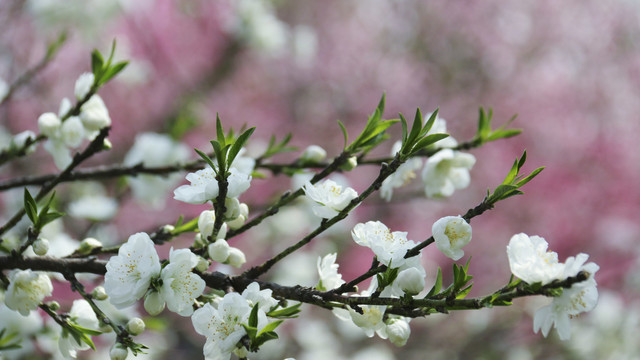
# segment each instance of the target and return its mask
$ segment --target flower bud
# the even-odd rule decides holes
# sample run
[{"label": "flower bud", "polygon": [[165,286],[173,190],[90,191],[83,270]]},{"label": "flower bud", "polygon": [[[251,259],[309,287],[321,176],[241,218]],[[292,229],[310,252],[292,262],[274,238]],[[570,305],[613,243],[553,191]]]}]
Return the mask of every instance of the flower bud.
[{"label": "flower bud", "polygon": [[162,231],[166,233],[171,233],[175,230],[175,226],[169,224],[162,226]]},{"label": "flower bud", "polygon": [[[31,131],[27,130],[22,132],[15,135],[12,140],[16,147],[20,148],[24,147],[28,140],[31,139],[33,140],[36,139],[36,135]],[[36,143],[33,143],[25,149],[25,154],[29,154],[35,151],[36,147]]]},{"label": "flower bud", "polygon": [[327,154],[325,150],[321,147],[316,145],[311,145],[305,149],[300,159],[304,162],[320,162],[324,160]]},{"label": "flower bud", "polygon": [[204,248],[206,245],[205,241],[204,241],[201,233],[197,233],[194,237],[194,240],[193,247],[197,249]]},{"label": "flower bud", "polygon": [[161,295],[156,291],[149,291],[145,297],[144,303],[144,307],[148,314],[155,316],[159,314],[163,311],[165,306],[165,302]]},{"label": "flower bud", "polygon": [[219,230],[216,237],[218,239],[225,239],[228,231],[228,225],[225,223],[223,223],[223,224]]},{"label": "flower bud", "polygon": [[345,163],[340,166],[341,169],[346,171],[350,171],[356,168],[357,166],[358,165],[356,156],[350,156]]},{"label": "flower bud", "polygon": [[242,266],[246,261],[246,258],[244,253],[239,249],[230,246],[229,251],[229,255],[226,262],[227,263],[232,266],[238,268]]},{"label": "flower bud", "polygon": [[215,211],[211,210],[205,210],[199,215],[198,222],[198,227],[203,238],[203,240],[207,238],[212,235],[216,218],[215,215]]},{"label": "flower bud", "polygon": [[401,271],[398,275],[396,279],[397,285],[407,294],[412,296],[416,295],[421,292],[424,288],[425,284],[425,280],[423,275],[417,268],[414,267]]},{"label": "flower bud", "polygon": [[38,119],[38,127],[40,132],[44,135],[48,137],[55,137],[57,132],[60,128],[62,124],[61,120],[55,114],[51,112],[47,112],[40,115]]},{"label": "flower bud", "polygon": [[141,319],[137,317],[133,317],[135,318],[130,319],[127,324],[126,327],[127,332],[133,336],[136,336],[144,332],[145,328],[145,322]]},{"label": "flower bud", "polygon": [[387,334],[390,341],[395,345],[400,347],[405,345],[410,335],[411,331],[408,322],[402,319],[391,319],[388,323],[386,329]]},{"label": "flower bud", "polygon": [[196,270],[200,272],[204,272],[207,271],[210,265],[209,261],[201,257],[199,257],[198,262],[195,268],[196,268]]},{"label": "flower bud", "polygon": [[109,297],[108,296],[104,287],[102,286],[97,286],[92,292],[91,294],[93,298],[100,301],[105,300]]},{"label": "flower bud", "polygon": [[55,311],[59,310],[60,309],[60,305],[57,301],[53,300],[55,301],[50,301],[46,303],[47,306],[50,310]]},{"label": "flower bud", "polygon": [[232,220],[226,222],[229,228],[233,229],[237,229],[241,227],[245,222],[246,221],[246,217],[242,215],[239,215],[239,216]]},{"label": "flower bud", "polygon": [[72,105],[69,99],[65,97],[61,100],[58,113],[58,117],[61,118],[65,117],[70,110],[72,109]]},{"label": "flower bud", "polygon": [[224,219],[235,220],[240,214],[240,203],[238,199],[236,198],[226,198],[225,201],[225,206],[226,210]]},{"label": "flower bud", "polygon": [[60,128],[61,132],[62,139],[66,146],[73,148],[80,146],[84,140],[85,132],[83,125],[79,117],[75,116],[72,116],[65,121]]},{"label": "flower bud", "polygon": [[432,227],[432,232],[437,248],[443,253],[455,261],[464,256],[464,252],[461,248],[469,243],[472,237],[472,227],[460,216],[448,216],[440,219],[435,222]]},{"label": "flower bud", "polygon": [[93,95],[81,108],[80,117],[85,128],[90,131],[96,131],[111,125],[111,120],[106,106],[101,98],[97,95]]},{"label": "flower bud", "polygon": [[230,252],[230,247],[225,239],[218,239],[213,243],[208,246],[208,253],[210,258],[214,261],[222,263],[226,262],[229,256]]},{"label": "flower bud", "polygon": [[245,220],[248,218],[249,214],[249,209],[247,204],[245,203],[240,203],[239,210],[240,208],[240,215],[244,216]]},{"label": "flower bud", "polygon": [[113,146],[110,140],[106,138],[103,140],[102,149],[103,150],[111,150]]},{"label": "flower bud", "polygon": [[35,241],[32,245],[33,250],[36,255],[41,256],[46,255],[49,249],[49,241],[46,239],[40,238]]},{"label": "flower bud", "polygon": [[84,99],[89,92],[94,82],[95,77],[93,73],[86,72],[81,74],[77,80],[76,79],[75,85],[74,94],[77,99],[80,100]]},{"label": "flower bud", "polygon": [[128,349],[121,344],[117,343],[112,346],[109,353],[110,359],[111,360],[124,360],[127,358],[128,354]]},{"label": "flower bud", "polygon": [[80,244],[78,251],[81,254],[87,254],[91,253],[94,249],[101,248],[103,245],[100,241],[94,238],[88,237],[83,240]]}]

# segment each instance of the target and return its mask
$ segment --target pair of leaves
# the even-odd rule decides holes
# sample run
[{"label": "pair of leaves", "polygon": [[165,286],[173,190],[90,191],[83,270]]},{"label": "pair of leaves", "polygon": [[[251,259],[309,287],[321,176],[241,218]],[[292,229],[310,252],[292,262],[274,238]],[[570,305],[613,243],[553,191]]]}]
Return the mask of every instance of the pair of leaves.
[{"label": "pair of leaves", "polygon": [[95,48],[91,54],[91,64],[92,72],[94,75],[94,83],[91,88],[93,92],[110,80],[127,66],[129,62],[127,61],[118,62],[112,65],[113,57],[115,52],[116,42],[114,39],[110,54],[106,62],[105,61],[101,53]]},{"label": "pair of leaves", "polygon": [[348,140],[348,136],[346,128],[342,122],[338,121],[344,137],[345,147],[344,151],[350,154],[354,154],[360,152],[366,152],[388,138],[388,134],[385,134],[385,130],[395,123],[399,121],[398,119],[386,120],[382,120],[382,116],[384,112],[385,104],[385,96],[384,93],[374,113],[369,117],[364,129],[356,139],[352,143],[347,146]]},{"label": "pair of leaves", "polygon": [[496,188],[492,194],[488,190],[487,203],[494,204],[497,202],[508,198],[512,196],[523,194],[523,193],[519,188],[526,184],[539,174],[545,167],[540,167],[536,169],[527,176],[520,175],[520,171],[526,161],[526,149],[520,159],[516,159],[515,161],[501,185]]},{"label": "pair of leaves", "polygon": [[493,115],[492,108],[487,112],[481,107],[479,111],[478,129],[474,138],[473,141],[479,145],[500,139],[513,137],[521,133],[522,129],[505,129],[517,116],[514,116],[504,125],[494,130],[491,129],[491,123]]},{"label": "pair of leaves", "polygon": [[28,216],[37,232],[38,232],[47,224],[63,216],[65,213],[58,212],[50,208],[55,195],[55,191],[45,205],[38,213],[37,203],[25,187],[24,196],[24,208],[27,215]]},{"label": "pair of leaves", "polygon": [[221,173],[226,176],[228,170],[242,148],[244,146],[255,129],[255,126],[245,131],[236,139],[229,139],[225,134],[223,130],[219,116],[217,116],[216,125],[217,139],[210,142],[213,148],[215,157],[217,164],[205,153],[195,148],[195,150],[212,168],[219,177]]},{"label": "pair of leaves", "polygon": [[466,285],[473,279],[473,276],[467,274],[471,258],[469,258],[464,266],[460,266],[454,263],[453,266],[453,281],[451,285],[441,292],[443,283],[442,272],[440,268],[438,269],[435,283],[429,292],[425,297],[425,299],[434,297],[438,297],[440,298],[445,297],[451,294],[455,294],[455,299],[461,299],[466,297],[472,288],[473,284]]},{"label": "pair of leaves", "polygon": [[377,279],[378,283],[378,287],[377,291],[381,292],[385,288],[393,283],[397,277],[399,272],[399,268],[391,268],[391,262],[385,271],[386,272],[376,274]]},{"label": "pair of leaves", "polygon": [[418,108],[410,131],[408,131],[408,123],[402,114],[400,114],[400,118],[402,126],[402,145],[400,153],[406,156],[410,156],[431,145],[438,141],[450,136],[444,133],[439,133],[427,135],[433,126],[437,118],[438,108],[433,112],[423,127],[423,117],[419,108]]},{"label": "pair of leaves", "polygon": [[92,350],[96,350],[95,346],[90,336],[96,336],[102,334],[102,332],[95,330],[86,328],[79,325],[72,321],[67,321],[65,327],[63,328],[61,336],[64,337],[71,336],[75,339],[78,344],[83,343],[87,344]]},{"label": "pair of leaves", "polygon": [[253,352],[257,351],[261,345],[270,340],[278,339],[278,335],[273,331],[285,320],[278,320],[271,322],[264,326],[265,327],[258,332],[258,317],[259,303],[256,303],[252,309],[248,320],[248,324],[242,324],[246,331],[250,341],[249,350]]}]

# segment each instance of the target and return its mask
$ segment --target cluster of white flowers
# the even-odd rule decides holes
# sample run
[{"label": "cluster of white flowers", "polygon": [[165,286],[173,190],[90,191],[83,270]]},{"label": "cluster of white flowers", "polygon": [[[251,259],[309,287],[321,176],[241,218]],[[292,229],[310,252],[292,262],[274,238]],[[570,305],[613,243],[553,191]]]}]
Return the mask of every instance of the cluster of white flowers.
[{"label": "cluster of white flowers", "polygon": [[307,197],[314,201],[313,212],[319,217],[328,219],[336,216],[341,211],[348,206],[351,201],[359,196],[354,189],[347,187],[345,189],[334,181],[329,179],[326,180],[315,184],[315,185],[308,181],[305,184],[303,188]]},{"label": "cluster of white flowers", "polygon": [[[149,132],[137,135],[133,146],[124,158],[124,164],[128,166],[133,166],[141,164],[148,167],[156,167],[180,164],[187,160],[189,156],[189,150],[185,145],[177,142],[167,135]],[[135,197],[144,203],[150,205],[155,208],[159,208],[163,206],[165,202],[165,197],[158,195],[167,193],[171,189],[181,180],[181,174],[173,174],[163,177],[144,174],[140,174],[135,177],[129,178],[129,185]]]},{"label": "cluster of white flowers", "polygon": [[[466,188],[470,182],[470,176],[469,171],[475,163],[475,159],[473,155],[453,150],[458,144],[455,138],[450,136],[435,143],[429,147],[436,149],[440,149],[437,153],[427,159],[421,174],[426,196],[431,198],[450,197],[456,189]],[[418,158],[411,158],[401,165],[394,173],[384,180],[380,189],[381,197],[389,202],[393,194],[393,189],[401,187],[409,183],[416,175],[416,171],[422,167],[423,161]],[[446,120],[437,116],[428,134],[447,133]],[[392,146],[391,156],[395,156],[401,147],[401,142],[397,142]],[[425,123],[432,114],[427,114],[424,119]]]},{"label": "cluster of white flowers", "polygon": [[195,331],[207,338],[203,351],[206,359],[224,360],[229,358],[234,350],[241,351],[238,342],[247,334],[243,324],[248,325],[249,316],[254,306],[258,306],[257,314],[258,321],[257,328],[259,333],[269,322],[266,313],[276,306],[278,302],[271,297],[272,290],[261,290],[258,284],[254,282],[245,289],[241,295],[237,293],[228,293],[217,303],[208,303],[194,312],[191,318]]},{"label": "cluster of white flowers", "polygon": [[[425,284],[426,271],[422,265],[420,256],[405,258],[407,251],[417,245],[414,241],[408,240],[406,232],[392,232],[382,223],[378,221],[370,221],[364,224],[357,224],[352,231],[352,237],[357,244],[371,248],[377,258],[381,263],[397,270],[397,276],[393,282],[380,291],[378,279],[373,277],[368,289],[356,296],[369,296],[379,290],[382,297],[392,297],[415,296],[424,290]],[[334,309],[334,313],[339,319],[351,321],[360,328],[370,337],[375,333],[383,339],[388,339],[397,346],[403,346],[410,335],[409,318],[391,316],[385,317],[386,306],[362,305],[359,312],[352,309]],[[324,284],[323,273],[327,280],[335,283],[338,278],[341,282],[341,277],[337,272],[337,265],[332,268],[335,257],[331,258],[332,253],[321,261],[325,264],[322,271],[320,265],[320,258],[318,268],[321,275],[321,284]],[[326,270],[328,267],[331,271]]]},{"label": "cluster of white flowers", "polygon": [[[53,156],[56,166],[60,169],[66,168],[72,161],[70,148],[78,148],[85,139],[93,140],[100,129],[111,125],[111,120],[107,108],[99,95],[93,94],[82,106],[78,116],[71,116],[62,120],[72,108],[71,101],[65,97],[61,102],[57,116],[54,112],[43,113],[38,119],[39,131],[49,139],[43,147]],[[94,81],[94,75],[90,73],[84,73],[77,80],[75,86],[75,95],[78,100],[83,100],[89,93]]]},{"label": "cluster of white flowers", "polygon": [[543,238],[536,236],[531,237],[521,233],[513,236],[507,248],[510,267],[513,274],[527,283],[531,284],[536,283],[547,284],[555,280],[563,280],[575,276],[582,271],[589,273],[587,280],[573,284],[569,289],[563,289],[562,294],[553,298],[551,304],[539,309],[534,315],[534,329],[536,333],[542,329],[543,336],[547,336],[552,326],[556,328],[561,340],[569,340],[571,333],[570,318],[591,310],[596,306],[598,298],[597,284],[594,278],[595,273],[600,269],[594,262],[586,263],[589,255],[581,253],[574,257],[568,257],[565,263],[559,263],[557,253],[547,250],[548,244]]},{"label": "cluster of white flowers", "polygon": [[[229,245],[225,238],[229,226],[225,223],[223,223],[214,240],[209,243],[208,239],[212,237],[216,218],[214,210],[205,210],[199,215],[198,226],[200,233],[196,235],[195,243],[208,243],[207,250],[209,257],[214,261],[221,263],[228,264],[235,267],[239,267],[246,262],[246,258],[243,252],[239,249]],[[246,215],[239,215],[237,219],[242,216],[243,223]]]},{"label": "cluster of white flowers", "polygon": [[[128,241],[121,246],[117,256],[111,257],[106,266],[105,283],[104,287],[111,303],[119,308],[130,306],[146,294],[145,308],[150,314],[155,315],[161,312],[165,305],[172,311],[184,316],[192,315],[194,300],[204,293],[205,281],[191,271],[199,262],[199,258],[188,249],[170,250],[169,264],[162,268],[152,240],[146,233],[138,233],[129,237]],[[162,283],[158,288],[148,291],[151,285],[158,280]]]}]

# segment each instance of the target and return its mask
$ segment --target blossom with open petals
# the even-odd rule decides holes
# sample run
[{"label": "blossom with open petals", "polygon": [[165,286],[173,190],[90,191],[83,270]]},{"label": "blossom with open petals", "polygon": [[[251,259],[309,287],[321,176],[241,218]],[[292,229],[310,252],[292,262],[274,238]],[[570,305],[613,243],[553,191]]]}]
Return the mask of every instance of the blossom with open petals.
[{"label": "blossom with open petals", "polygon": [[[84,299],[75,300],[69,313],[69,317],[68,321],[72,322],[84,328],[95,330],[99,330],[99,322],[95,313],[90,304]],[[90,346],[82,341],[79,341],[65,330],[62,330],[58,343],[60,353],[66,358],[76,358],[77,352],[90,349]]]},{"label": "blossom with open petals", "polygon": [[152,279],[160,275],[161,269],[159,258],[154,245],[148,234],[144,233],[137,233],[130,236],[127,242],[120,247],[117,256],[111,257],[106,266],[105,283],[105,290],[109,296],[109,301],[114,305],[119,308],[130,306],[143,296],[149,287]]},{"label": "blossom with open petals", "polygon": [[460,259],[464,255],[464,251],[461,248],[470,242],[472,235],[472,228],[461,216],[448,216],[440,219],[433,224],[432,228],[432,232],[437,248],[448,257],[454,260]]},{"label": "blossom with open petals", "polygon": [[10,282],[6,292],[4,300],[7,307],[12,310],[17,311],[24,316],[28,316],[31,310],[36,310],[44,298],[51,295],[53,288],[51,281],[47,275],[41,272],[36,272],[28,269],[26,270],[14,270],[11,274],[9,280]]},{"label": "blossom with open petals", "polygon": [[307,197],[308,197],[315,202],[313,209],[314,214],[322,218],[331,218],[335,216],[349,204],[354,199],[358,196],[357,192],[353,189],[349,187],[344,188],[332,180],[326,180],[322,182],[314,185],[310,182],[306,182],[303,188]]},{"label": "blossom with open petals", "polygon": [[182,316],[190,316],[193,312],[193,301],[203,293],[205,286],[205,281],[199,276],[192,272],[193,268],[198,264],[199,258],[188,249],[173,250],[171,247],[170,254],[170,261],[168,265],[162,269],[161,276],[163,282],[159,292],[166,302],[167,308],[172,311],[177,313]]},{"label": "blossom with open petals", "polygon": [[596,306],[598,298],[597,284],[594,278],[594,274],[598,271],[599,266],[593,262],[584,264],[588,258],[588,255],[580,253],[575,257],[568,258],[564,265],[565,265],[562,278],[566,278],[577,275],[581,271],[585,271],[589,273],[587,280],[574,284],[568,289],[563,289],[561,296],[554,297],[552,303],[536,311],[534,318],[534,332],[542,331],[543,336],[547,336],[552,326],[555,326],[561,340],[569,340],[571,333],[570,318],[577,316],[581,313],[590,311]]},{"label": "blossom with open petals", "polygon": [[242,297],[246,299],[247,301],[252,307],[259,303],[258,307],[266,313],[279,303],[278,301],[272,297],[272,289],[267,289],[261,290],[259,285],[257,282],[253,282],[247,286],[247,287],[242,293]]},{"label": "blossom with open petals", "polygon": [[[190,173],[185,177],[190,183],[190,185],[183,185],[174,190],[174,199],[192,204],[203,204],[208,201],[214,200],[218,196],[219,190],[219,185],[214,170],[208,166],[207,167],[194,173]],[[251,180],[251,176],[240,171],[232,167],[229,171],[227,195],[228,198],[236,198],[249,188]]]},{"label": "blossom with open petals", "polygon": [[111,119],[107,108],[104,102],[99,95],[95,94],[87,102],[82,105],[80,114],[80,118],[86,130],[91,131],[97,131],[111,125]]},{"label": "blossom with open petals", "polygon": [[[227,293],[215,309],[209,302],[194,312],[191,318],[194,328],[199,334],[206,336],[207,339],[203,351],[206,359],[228,360],[240,339],[246,334],[246,329],[241,325],[247,323],[251,308],[247,300],[237,293]],[[266,316],[263,311],[259,310],[259,321],[262,317],[266,322]]]},{"label": "blossom with open petals", "polygon": [[412,240],[407,240],[407,232],[392,232],[382,223],[378,221],[370,221],[364,224],[360,223],[355,226],[352,231],[352,237],[357,244],[371,248],[379,261],[387,266],[398,267],[402,266],[406,260],[404,257],[407,251],[416,245]]},{"label": "blossom with open petals", "polygon": [[537,236],[529,236],[523,233],[513,235],[507,247],[507,252],[511,271],[514,275],[527,283],[531,284],[539,282],[543,284],[547,284],[556,279],[560,279],[564,270],[564,264],[558,262],[558,256],[556,252],[548,251],[548,244],[544,238]]},{"label": "blossom with open petals", "polygon": [[425,192],[428,197],[447,197],[452,195],[456,189],[462,189],[467,187],[470,182],[470,176],[469,171],[474,165],[476,160],[473,155],[456,151],[449,149],[443,149],[428,159],[422,172],[422,179],[425,186]]},{"label": "blossom with open petals", "polygon": [[338,271],[339,265],[335,263],[337,255],[337,253],[330,253],[323,257],[318,257],[317,264],[317,268],[319,276],[319,281],[317,286],[316,284],[316,288],[321,291],[326,291],[336,289],[346,282],[342,279],[342,275]]}]

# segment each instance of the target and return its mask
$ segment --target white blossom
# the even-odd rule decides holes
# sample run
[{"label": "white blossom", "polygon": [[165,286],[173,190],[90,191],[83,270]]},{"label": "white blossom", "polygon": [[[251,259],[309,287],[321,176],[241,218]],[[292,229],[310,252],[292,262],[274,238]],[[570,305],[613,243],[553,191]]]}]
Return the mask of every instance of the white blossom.
[{"label": "white blossom", "polygon": [[221,238],[210,244],[209,244],[207,249],[210,258],[214,261],[221,263],[225,263],[229,257],[230,251],[230,247],[225,239]]},{"label": "white blossom", "polygon": [[198,228],[204,239],[212,235],[214,229],[215,219],[216,219],[215,215],[215,211],[211,210],[205,210],[199,215],[198,222]]},{"label": "white blossom", "polygon": [[[207,167],[194,173],[189,173],[185,178],[191,183],[188,185],[183,185],[174,190],[174,199],[192,204],[203,204],[208,201],[213,201],[218,195],[219,191],[219,187],[214,170],[208,166]],[[241,172],[234,167],[229,170],[227,197],[237,197],[250,187],[251,176]]]},{"label": "white blossom", "polygon": [[63,170],[72,163],[72,159],[70,150],[64,143],[63,141],[57,138],[50,138],[43,146],[46,151],[50,153],[53,157],[55,165],[58,169]]},{"label": "white blossom", "polygon": [[[228,293],[223,298],[218,305],[217,309],[208,303],[194,312],[191,318],[194,328],[199,334],[204,335],[207,339],[203,351],[206,359],[226,360],[230,358],[231,352],[235,349],[238,342],[246,333],[242,324],[247,322],[251,309],[247,300],[237,293]],[[259,324],[262,317],[262,328],[265,324],[266,316],[262,310],[259,310]]]},{"label": "white blossom", "polygon": [[386,322],[386,326],[384,329],[384,333],[393,344],[400,347],[405,345],[409,338],[411,333],[409,322],[409,318],[391,318]]},{"label": "white blossom", "polygon": [[80,118],[85,128],[89,131],[97,131],[103,128],[111,125],[111,121],[108,110],[100,96],[96,94],[92,96],[89,100],[82,105],[80,114]]},{"label": "white blossom", "polygon": [[128,354],[128,349],[119,343],[115,343],[111,348],[109,352],[109,354],[110,360],[124,360],[127,358]]},{"label": "white blossom", "polygon": [[241,267],[245,262],[246,264],[246,257],[244,253],[239,249],[234,247],[230,247],[229,250],[229,255],[225,263],[227,263],[232,266],[237,268]]},{"label": "white blossom", "polygon": [[584,265],[589,256],[581,253],[574,257],[567,258],[562,276],[566,278],[577,275],[581,271],[589,272],[589,276],[587,280],[574,284],[568,289],[563,289],[562,294],[553,298],[552,303],[536,311],[534,318],[534,332],[542,331],[543,336],[547,336],[552,326],[555,326],[561,340],[569,340],[571,332],[570,318],[577,316],[581,313],[590,311],[596,306],[598,299],[597,283],[594,278],[594,274],[598,271],[599,266],[592,262]]},{"label": "white blossom", "polygon": [[558,262],[558,255],[554,252],[548,250],[548,244],[544,238],[537,236],[529,236],[523,233],[514,235],[511,239],[507,247],[507,252],[511,271],[514,275],[527,283],[531,284],[539,282],[543,284],[547,284],[556,279],[560,279],[564,271],[565,265]]},{"label": "white blossom", "polygon": [[420,267],[411,267],[407,269],[399,271],[398,275],[393,284],[398,287],[405,293],[413,296],[418,294],[424,289],[425,285],[425,272],[421,265]]},{"label": "white blossom", "polygon": [[[34,343],[32,340],[43,328],[43,317],[37,312],[29,312],[26,317],[15,311],[10,309],[0,301],[0,329],[6,331],[6,334],[15,334],[17,335],[12,342],[20,344],[20,348],[10,349],[3,349],[2,354],[7,360],[18,359],[25,359],[26,357],[35,353]],[[3,294],[0,291],[0,300]]]},{"label": "white blossom", "polygon": [[33,271],[28,269],[26,270],[15,270],[11,272],[9,285],[5,294],[5,303],[8,308],[18,312],[25,317],[28,316],[31,310],[36,310],[44,298],[51,295],[53,288],[51,281],[47,275],[43,273]]},{"label": "white blossom", "polygon": [[81,145],[85,137],[85,130],[80,118],[76,116],[72,116],[62,123],[60,130],[60,134],[61,138],[65,145],[71,148],[76,148]]},{"label": "white blossom", "polygon": [[40,115],[38,119],[38,127],[40,132],[44,135],[48,137],[57,137],[62,123],[59,117],[55,114],[51,112],[47,112]]},{"label": "white blossom", "polygon": [[[17,134],[13,137],[12,142],[16,147],[20,148],[24,147],[28,140],[31,139],[36,139],[36,134],[29,130],[27,130]],[[36,148],[36,144],[34,143],[26,148],[25,151],[28,154],[33,152]]]},{"label": "white blossom", "polygon": [[100,194],[94,194],[90,195],[86,195],[76,199],[68,205],[68,214],[74,217],[87,219],[95,221],[105,221],[111,219],[117,212],[118,208],[118,204],[116,200],[110,197]]},{"label": "white blossom", "polygon": [[470,182],[469,170],[472,168],[476,161],[473,155],[456,151],[449,149],[443,149],[428,159],[422,172],[422,179],[425,186],[425,192],[428,197],[446,197],[451,196],[456,189],[462,189],[467,187]]},{"label": "white blossom", "polygon": [[203,293],[205,286],[204,280],[192,272],[193,268],[197,265],[199,261],[198,256],[194,254],[188,249],[173,250],[171,247],[170,254],[170,262],[161,272],[162,286],[160,289],[160,293],[166,302],[167,308],[172,311],[177,313],[182,316],[190,316],[193,312],[193,301]]},{"label": "white blossom", "polygon": [[461,248],[469,243],[472,237],[472,227],[460,216],[448,216],[440,219],[435,222],[432,227],[432,232],[437,248],[448,257],[454,260],[460,259],[464,255],[464,251]]},{"label": "white blossom", "polygon": [[[415,171],[421,167],[423,162],[421,158],[411,158],[399,166],[397,170],[383,181],[380,188],[380,196],[387,201],[390,201],[393,193],[393,189],[404,186],[416,177]],[[394,144],[391,152],[391,156],[395,156],[399,152],[402,145],[402,141],[399,141]]]},{"label": "white blossom", "polygon": [[160,275],[161,268],[158,256],[153,242],[147,233],[137,233],[130,236],[127,242],[121,246],[117,256],[111,257],[106,266],[105,283],[104,287],[112,304],[119,308],[130,306],[143,296],[149,287],[152,279]]},{"label": "white blossom", "polygon": [[384,224],[378,221],[370,221],[364,224],[360,223],[355,226],[352,231],[352,237],[357,244],[371,248],[379,261],[384,264],[394,268],[402,266],[406,260],[404,257],[407,251],[416,245],[413,241],[407,239],[407,233],[397,231],[392,233]]},{"label": "white blossom", "polygon": [[[75,300],[69,313],[69,321],[70,321],[84,328],[98,331],[99,323],[95,313],[90,304],[84,299]],[[89,345],[81,341],[76,340],[73,336],[63,329],[58,342],[58,349],[65,358],[76,358],[78,351],[89,350]]]},{"label": "white blossom", "polygon": [[339,265],[335,263],[336,261],[337,253],[330,253],[323,257],[318,257],[317,262],[317,269],[319,277],[319,281],[315,288],[321,291],[326,291],[336,289],[346,282],[342,279],[342,275],[338,271]]},{"label": "white blossom", "polygon": [[257,282],[253,282],[247,286],[247,287],[242,293],[242,297],[246,299],[250,306],[254,306],[259,303],[259,308],[266,313],[272,308],[278,304],[278,301],[272,297],[272,289],[267,289],[261,290],[259,285]]},{"label": "white blossom", "polygon": [[309,145],[304,151],[300,157],[302,161],[310,162],[314,162],[318,163],[325,159],[327,154],[325,150],[321,147],[317,145]]},{"label": "white blossom", "polygon": [[332,180],[326,180],[313,186],[309,181],[305,183],[303,188],[307,197],[308,197],[314,201],[313,213],[322,218],[331,218],[335,216],[349,204],[354,199],[358,196],[357,192],[353,189],[349,187],[343,188]]},{"label": "white blossom", "polygon": [[93,73],[86,72],[81,74],[76,81],[74,90],[74,94],[77,100],[81,100],[88,94],[94,82],[95,77]]}]

